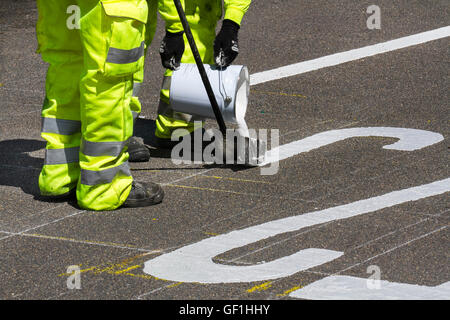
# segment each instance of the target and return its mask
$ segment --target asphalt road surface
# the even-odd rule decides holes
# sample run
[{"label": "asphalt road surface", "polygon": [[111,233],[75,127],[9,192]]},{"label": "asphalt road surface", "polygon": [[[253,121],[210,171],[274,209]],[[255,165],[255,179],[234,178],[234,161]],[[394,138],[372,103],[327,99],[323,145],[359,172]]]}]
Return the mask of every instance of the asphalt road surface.
[{"label": "asphalt road surface", "polygon": [[[101,212],[83,211],[73,202],[46,202],[39,198],[37,180],[43,161],[45,144],[40,135],[40,111],[44,97],[46,66],[35,52],[37,46],[34,26],[37,18],[36,3],[31,0],[0,1],[0,286],[0,299],[143,299],[147,300],[228,299],[446,299],[450,298],[449,237],[449,109],[450,5],[448,1],[348,1],[300,1],[288,0],[254,1],[243,22],[239,37],[241,53],[235,63],[248,66],[252,82],[246,120],[251,129],[267,129],[272,143],[276,142],[271,130],[279,133],[279,152],[283,157],[273,174],[262,174],[262,167],[250,168],[202,164],[173,164],[170,153],[153,148],[153,131],[163,70],[159,60],[158,47],[163,35],[163,24],[159,18],[157,34],[146,59],[146,78],[142,92],[143,112],[135,131],[151,150],[152,158],[148,163],[132,164],[132,174],[138,180],[148,180],[163,184],[166,196],[162,204],[153,207]],[[368,7],[374,4],[380,9],[380,29],[369,29],[368,24],[377,12],[367,13]],[[216,128],[214,120],[208,120],[206,126]]]}]

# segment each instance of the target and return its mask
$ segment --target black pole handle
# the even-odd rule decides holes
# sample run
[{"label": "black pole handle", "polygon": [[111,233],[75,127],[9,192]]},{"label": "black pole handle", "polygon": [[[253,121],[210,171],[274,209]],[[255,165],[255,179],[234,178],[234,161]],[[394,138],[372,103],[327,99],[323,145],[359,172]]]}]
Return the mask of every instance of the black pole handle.
[{"label": "black pole handle", "polygon": [[224,138],[226,135],[226,126],[215,96],[205,69],[199,53],[189,25],[184,11],[181,4],[180,0],[174,0],[177,11],[185,32],[195,60],[197,66],[205,88],[212,107],[217,121],[221,132]]}]

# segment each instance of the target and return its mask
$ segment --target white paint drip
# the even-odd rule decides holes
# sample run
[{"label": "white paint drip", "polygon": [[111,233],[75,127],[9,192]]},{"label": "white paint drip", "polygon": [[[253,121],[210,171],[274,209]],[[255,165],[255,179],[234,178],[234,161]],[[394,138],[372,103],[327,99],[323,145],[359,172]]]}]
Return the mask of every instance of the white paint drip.
[{"label": "white paint drip", "polygon": [[288,232],[298,231],[306,227],[337,220],[346,219],[411,201],[415,201],[450,191],[450,178],[428,184],[392,192],[380,196],[358,201],[348,204],[277,220],[210,238],[201,241],[155,258],[145,263],[144,272],[153,276],[173,281],[209,283],[228,283],[260,281],[285,277],[293,274],[333,260],[341,256],[342,252],[314,248],[302,250],[292,255],[269,262],[250,266],[232,266],[213,263],[212,258],[233,249],[242,247],[249,244],[281,234]]},{"label": "white paint drip", "polygon": [[369,289],[367,285],[367,279],[348,276],[329,276],[293,292],[289,296],[295,298],[325,300],[421,300],[439,300],[443,299],[450,300],[450,282],[446,282],[441,285],[433,287],[401,283],[392,282],[381,280],[379,289]]},{"label": "white paint drip", "polygon": [[266,71],[253,74],[250,77],[250,84],[253,85],[297,75],[328,67],[337,65],[388,52],[397,50],[439,39],[445,38],[450,36],[450,26],[444,27],[421,33],[381,43],[330,55],[319,58],[290,65]]},{"label": "white paint drip", "polygon": [[250,137],[249,129],[245,120],[245,115],[239,114],[236,115],[237,131],[238,135],[242,137]]}]

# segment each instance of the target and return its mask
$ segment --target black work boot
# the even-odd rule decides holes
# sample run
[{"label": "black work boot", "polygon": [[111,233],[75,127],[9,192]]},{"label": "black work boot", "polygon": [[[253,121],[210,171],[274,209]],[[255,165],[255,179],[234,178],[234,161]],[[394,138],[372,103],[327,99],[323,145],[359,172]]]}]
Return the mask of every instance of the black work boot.
[{"label": "black work boot", "polygon": [[129,140],[128,144],[129,162],[145,162],[149,161],[150,157],[150,152],[148,148],[135,137],[131,137]]},{"label": "black work boot", "polygon": [[121,207],[143,207],[161,203],[164,197],[164,192],[160,185],[155,183],[147,182],[141,182],[133,181],[131,190],[127,198]]}]

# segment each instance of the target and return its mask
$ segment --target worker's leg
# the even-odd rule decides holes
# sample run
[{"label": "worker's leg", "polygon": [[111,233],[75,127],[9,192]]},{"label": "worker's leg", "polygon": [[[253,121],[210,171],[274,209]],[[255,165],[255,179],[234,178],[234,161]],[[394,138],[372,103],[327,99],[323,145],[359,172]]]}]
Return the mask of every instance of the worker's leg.
[{"label": "worker's leg", "polygon": [[142,143],[134,136],[135,132],[135,125],[138,118],[142,109],[142,105],[139,96],[143,82],[144,74],[144,69],[143,71],[138,72],[133,75],[133,85],[132,96],[130,100],[130,109],[132,113],[133,119],[133,136],[129,140],[128,144],[129,162],[145,162],[149,161],[150,157],[150,152],[146,145]]},{"label": "worker's leg", "polygon": [[148,9],[146,0],[104,0],[100,2],[89,0],[77,0],[82,10],[81,27],[81,38],[84,55],[84,68],[80,84],[81,102],[82,141],[80,151],[80,163],[81,171],[77,189],[78,202],[81,207],[93,210],[113,210],[122,205],[129,195],[133,181],[128,164],[127,141],[132,136],[133,126],[133,117],[130,106],[133,89],[133,75],[141,71],[144,64],[145,34],[145,25],[147,21]]},{"label": "worker's leg", "polygon": [[41,194],[45,196],[60,196],[75,190],[80,172],[78,161],[81,131],[79,92],[79,81],[81,73],[83,60],[79,33],[78,29],[69,29],[67,25],[68,14],[66,14],[68,7],[74,2],[69,0],[37,0],[37,4],[39,15],[37,26],[38,51],[44,60],[49,64],[47,73],[45,90],[46,94],[42,112],[42,137],[47,141],[44,165],[39,177],[39,185]]},{"label": "worker's leg", "polygon": [[[157,22],[157,0],[147,0],[148,4],[148,17],[146,27],[145,36],[145,40],[146,48],[145,46],[144,57],[146,55],[148,48],[152,42],[156,30]],[[133,75],[133,92],[131,100],[130,106],[133,116],[134,122],[141,113],[142,105],[139,99],[139,96],[144,78],[144,68],[143,68]]]},{"label": "worker's leg", "polygon": [[[191,115],[174,111],[170,105],[170,85],[172,73],[172,70],[166,69],[163,80],[162,88],[160,92],[160,103],[158,109],[158,116],[156,120],[156,128],[155,133],[156,137],[164,139],[170,139],[173,131],[179,128],[183,128],[191,132],[197,129],[194,125],[194,121],[198,123],[198,121],[205,120]],[[191,28],[198,50],[203,62],[206,64],[214,64],[213,44],[215,36],[215,27],[195,26],[194,24]],[[185,35],[185,51],[181,60],[182,63],[195,63],[193,55]]]},{"label": "worker's leg", "polygon": [[[144,69],[143,69],[133,75],[133,93],[131,99],[130,106],[133,116],[134,126],[142,110],[142,104],[139,98],[144,78]],[[150,158],[150,152],[144,143],[141,142],[134,136],[135,130],[133,130],[133,137],[130,138],[128,146],[129,162],[147,162]],[[148,20],[146,28],[145,42],[146,44],[145,55],[146,57],[147,50],[152,41],[156,30],[157,14],[157,0],[147,0],[149,9]]]}]

